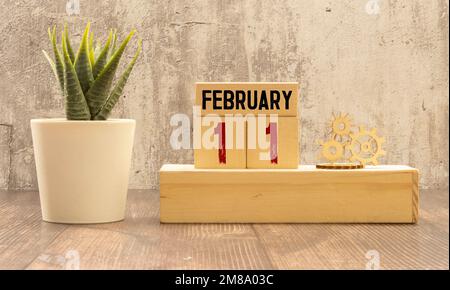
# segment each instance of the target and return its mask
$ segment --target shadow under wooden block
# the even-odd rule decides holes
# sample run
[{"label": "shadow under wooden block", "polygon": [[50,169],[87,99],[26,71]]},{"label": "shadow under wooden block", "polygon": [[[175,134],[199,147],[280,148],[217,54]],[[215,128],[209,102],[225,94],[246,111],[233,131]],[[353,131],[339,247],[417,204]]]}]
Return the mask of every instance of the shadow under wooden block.
[{"label": "shadow under wooden block", "polygon": [[160,220],[164,223],[416,223],[418,219],[418,170],[407,166],[374,166],[356,170],[321,170],[311,166],[300,166],[296,169],[243,169],[221,170],[195,169],[193,165],[164,165],[160,171]]},{"label": "shadow under wooden block", "polygon": [[198,128],[194,128],[194,135],[201,136],[201,149],[194,149],[194,158],[195,168],[212,169],[241,169],[246,168],[246,122],[244,118],[224,117],[201,117],[201,125],[200,134],[197,133]]},{"label": "shadow under wooden block", "polygon": [[[247,168],[254,169],[270,168],[277,169],[294,169],[298,167],[299,161],[299,129],[297,117],[279,117],[273,120],[267,117],[265,122],[258,121],[258,117],[252,120],[248,119],[247,126]],[[261,140],[258,140],[262,137],[266,137]]]}]

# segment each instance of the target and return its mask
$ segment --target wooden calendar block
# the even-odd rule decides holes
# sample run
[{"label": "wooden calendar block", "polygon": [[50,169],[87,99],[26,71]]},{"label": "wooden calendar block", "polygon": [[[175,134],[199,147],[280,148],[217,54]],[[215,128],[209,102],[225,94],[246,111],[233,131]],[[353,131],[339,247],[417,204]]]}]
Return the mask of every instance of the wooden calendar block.
[{"label": "wooden calendar block", "polygon": [[419,201],[418,170],[407,166],[369,166],[364,169],[350,170],[321,170],[311,166],[300,166],[296,169],[242,169],[220,170],[196,169],[191,165],[164,165],[160,171],[160,222],[173,223],[417,223],[419,214]]},{"label": "wooden calendar block", "polygon": [[248,118],[247,123],[247,168],[254,169],[266,168],[281,169],[297,168],[299,164],[299,140],[298,119],[295,117],[281,117],[272,119],[268,117],[260,118]]},{"label": "wooden calendar block", "polygon": [[228,114],[277,114],[280,116],[297,116],[298,88],[298,83],[294,82],[279,83],[269,82],[261,83],[263,82],[255,83],[248,82],[224,83],[216,82],[212,83],[204,82],[198,82],[196,85],[196,104],[200,109],[203,116],[210,114],[217,114],[221,116]]},{"label": "wooden calendar block", "polygon": [[198,138],[197,142],[194,141],[194,159],[196,168],[217,169],[221,168],[226,169],[246,168],[246,123],[245,118],[227,117],[197,117],[199,119],[194,127],[194,138]]}]

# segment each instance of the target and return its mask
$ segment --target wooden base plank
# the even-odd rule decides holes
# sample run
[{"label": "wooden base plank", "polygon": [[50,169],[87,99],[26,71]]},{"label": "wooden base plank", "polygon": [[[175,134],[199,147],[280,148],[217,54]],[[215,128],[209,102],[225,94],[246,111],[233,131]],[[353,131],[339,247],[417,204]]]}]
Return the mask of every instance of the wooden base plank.
[{"label": "wooden base plank", "polygon": [[194,169],[194,165],[164,165],[160,172],[160,220],[164,223],[416,223],[418,219],[418,170],[407,166],[372,166],[358,170],[321,170],[311,166],[301,166],[297,169],[241,169],[225,170]]}]

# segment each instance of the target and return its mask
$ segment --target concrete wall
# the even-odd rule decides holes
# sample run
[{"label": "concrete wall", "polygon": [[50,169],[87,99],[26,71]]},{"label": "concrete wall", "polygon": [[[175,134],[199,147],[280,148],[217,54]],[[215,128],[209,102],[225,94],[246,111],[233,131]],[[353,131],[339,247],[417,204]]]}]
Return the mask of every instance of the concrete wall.
[{"label": "concrete wall", "polygon": [[[91,19],[97,35],[105,35],[108,27],[117,27],[122,34],[136,26],[143,40],[144,52],[126,88],[126,98],[121,99],[114,116],[135,118],[138,122],[131,181],[131,188],[153,188],[158,186],[158,170],[164,162],[193,162],[193,155],[191,150],[175,151],[169,147],[170,115],[177,113],[192,113],[194,81],[299,81],[301,85],[301,159],[303,163],[315,163],[317,155],[317,140],[324,137],[332,112],[346,112],[352,115],[355,122],[378,128],[387,139],[387,156],[381,161],[392,164],[409,164],[421,169],[421,187],[448,187],[449,152],[448,147],[449,129],[448,60],[448,1],[396,0],[307,0],[196,1],[100,0],[49,0],[41,1],[24,0],[20,1],[0,1],[0,125],[0,188],[27,189],[37,187],[29,122],[30,118],[63,116],[63,102],[52,74],[41,52],[50,49],[46,34],[48,26],[66,21],[78,40],[84,24]],[[80,10],[69,8],[78,2]]]}]

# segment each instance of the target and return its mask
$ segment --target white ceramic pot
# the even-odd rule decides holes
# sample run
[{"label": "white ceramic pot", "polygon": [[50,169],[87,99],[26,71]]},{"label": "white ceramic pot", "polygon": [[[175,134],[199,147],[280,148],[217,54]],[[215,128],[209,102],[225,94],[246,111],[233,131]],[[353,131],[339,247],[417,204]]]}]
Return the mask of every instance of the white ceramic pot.
[{"label": "white ceramic pot", "polygon": [[124,219],[129,177],[129,173],[135,129],[135,121],[126,119],[112,119],[105,121],[69,121],[65,119],[33,119],[31,123],[38,182],[43,220],[48,222],[78,224],[104,223],[120,221]]}]

